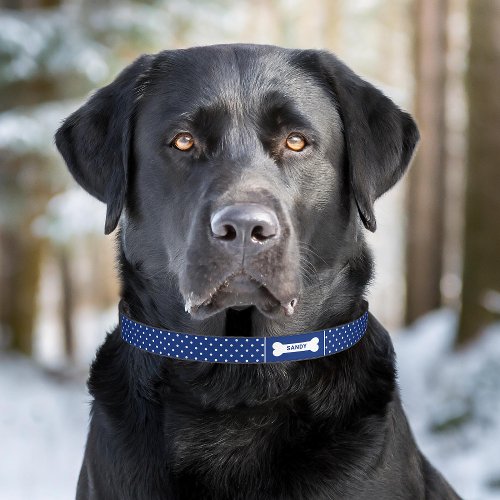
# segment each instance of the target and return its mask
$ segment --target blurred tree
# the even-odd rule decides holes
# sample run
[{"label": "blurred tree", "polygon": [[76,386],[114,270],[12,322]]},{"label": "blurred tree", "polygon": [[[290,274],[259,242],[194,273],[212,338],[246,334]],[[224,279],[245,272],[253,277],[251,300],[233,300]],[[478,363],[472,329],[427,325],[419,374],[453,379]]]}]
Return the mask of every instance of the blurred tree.
[{"label": "blurred tree", "polygon": [[409,174],[406,264],[407,272],[406,323],[410,323],[423,314],[441,305],[440,283],[442,274],[444,231],[445,149],[445,97],[446,75],[446,28],[447,0],[415,0],[416,7],[414,45],[415,73],[415,111],[421,135],[421,140],[414,165]]},{"label": "blurred tree", "polygon": [[0,323],[7,333],[11,347],[28,355],[32,355],[34,326],[37,310],[37,295],[44,250],[57,253],[63,295],[61,312],[66,355],[71,356],[73,348],[71,317],[73,313],[71,270],[65,254],[33,231],[33,224],[44,212],[49,201],[55,194],[65,188],[69,177],[61,169],[61,163],[51,146],[53,133],[62,113],[69,114],[69,108],[54,103],[65,99],[79,97],[108,75],[108,66],[99,52],[108,52],[108,57],[115,54],[94,41],[121,30],[128,34],[120,48],[128,43],[141,46],[137,39],[132,37],[129,25],[106,31],[103,26],[89,26],[83,9],[70,17],[64,15],[65,2],[61,0],[3,0],[0,6],[9,8],[2,12],[0,38],[0,112],[4,112],[4,129],[10,137],[0,143],[2,167],[0,174],[0,208],[5,216],[0,222]]},{"label": "blurred tree", "polygon": [[500,144],[498,133],[500,118],[499,76],[500,72],[500,3],[496,0],[469,0],[470,41],[469,62],[467,77],[467,88],[469,113],[465,219],[462,305],[457,343],[462,344],[475,337],[485,325],[500,317],[500,218]]},{"label": "blurred tree", "polygon": [[324,6],[323,19],[323,31],[324,41],[323,46],[333,52],[340,54],[342,51],[342,25],[341,21],[343,17],[342,4],[342,0],[327,0],[322,2]]},{"label": "blurred tree", "polygon": [[[0,323],[7,329],[12,347],[26,354],[31,354],[32,346],[32,332],[36,309],[36,295],[43,252],[44,241],[32,234],[31,227],[33,221],[42,211],[51,194],[51,186],[40,174],[46,167],[46,159],[29,155],[2,158],[2,166],[0,194],[2,201],[1,205],[8,220],[8,224],[4,224],[0,231]],[[9,199],[17,200],[6,210],[5,205]]]},{"label": "blurred tree", "polygon": [[[216,26],[205,23],[208,11],[218,19],[227,8],[228,0],[193,0],[185,6],[171,0],[91,0],[80,2],[69,0],[0,0],[0,119],[0,284],[0,334],[7,332],[11,347],[30,355],[33,344],[33,329],[37,311],[37,294],[44,250],[57,261],[62,296],[60,313],[66,354],[71,355],[73,343],[71,318],[77,301],[78,281],[83,279],[82,274],[71,269],[75,262],[68,263],[68,254],[75,242],[64,240],[71,222],[60,210],[59,217],[66,221],[56,232],[38,233],[33,230],[45,213],[50,199],[70,186],[69,175],[53,145],[53,133],[62,119],[72,111],[87,92],[109,81],[110,77],[140,54],[185,43],[199,26]],[[93,260],[92,267],[109,274],[111,262],[107,251],[106,258]],[[104,286],[92,295],[94,301],[103,298],[110,287]],[[103,240],[94,243],[102,257]],[[100,305],[108,305],[110,301],[102,300]]]},{"label": "blurred tree", "polygon": [[63,328],[63,336],[64,350],[67,360],[73,360],[75,353],[75,345],[73,321],[74,307],[74,286],[72,277],[70,261],[71,257],[71,250],[68,245],[61,245],[58,257],[61,281],[61,308]]},{"label": "blurred tree", "polygon": [[[0,234],[1,266],[3,270],[0,282],[0,323],[7,329],[12,347],[31,356],[33,343],[33,328],[36,311],[36,299],[42,259],[43,240],[34,235],[31,228],[34,219],[42,213],[45,205],[54,193],[50,177],[46,175],[48,165],[46,156],[28,152],[0,151],[3,165],[1,174],[3,198],[2,203],[3,209],[10,212]],[[21,85],[13,79],[5,78],[0,81],[1,94],[0,99],[0,111],[14,107],[33,103],[49,101],[56,96],[55,83],[42,73],[31,79],[23,81]],[[41,9],[57,7],[61,2],[53,0],[9,0],[1,4],[12,9],[21,10],[34,7]],[[1,54],[5,63],[11,62],[5,56],[8,49]],[[7,209],[5,199],[13,201]]]}]

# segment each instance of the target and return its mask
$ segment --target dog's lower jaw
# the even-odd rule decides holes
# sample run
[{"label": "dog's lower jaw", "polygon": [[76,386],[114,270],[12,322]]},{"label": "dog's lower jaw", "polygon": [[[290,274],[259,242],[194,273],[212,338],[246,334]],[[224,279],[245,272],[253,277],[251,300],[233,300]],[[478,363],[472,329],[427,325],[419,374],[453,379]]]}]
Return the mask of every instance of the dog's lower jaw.
[{"label": "dog's lower jaw", "polygon": [[202,320],[233,307],[246,307],[255,306],[264,315],[271,319],[278,319],[284,316],[292,316],[298,303],[298,286],[291,286],[285,287],[277,283],[273,288],[244,269],[240,270],[229,274],[216,286],[202,294],[193,292],[186,292],[181,289],[181,293],[185,301],[185,310],[194,320]]},{"label": "dog's lower jaw", "polygon": [[185,310],[194,320],[202,320],[208,318],[213,315],[226,312],[229,308],[238,309],[244,309],[250,307],[257,307],[262,314],[270,319],[276,319],[282,317],[289,317],[293,315],[298,303],[298,298],[295,297],[285,302],[278,301],[275,297],[268,293],[265,294],[268,296],[257,302],[250,298],[235,297],[235,299],[227,305],[222,305],[218,299],[211,296],[209,299],[203,301],[197,300],[191,295],[186,299],[185,306]]}]

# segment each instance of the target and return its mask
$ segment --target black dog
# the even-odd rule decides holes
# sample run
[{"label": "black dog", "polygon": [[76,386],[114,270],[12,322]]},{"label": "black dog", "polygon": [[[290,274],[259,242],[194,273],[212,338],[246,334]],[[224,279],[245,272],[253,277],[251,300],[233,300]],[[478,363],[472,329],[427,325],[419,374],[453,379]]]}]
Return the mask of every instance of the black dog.
[{"label": "black dog", "polygon": [[[90,193],[107,204],[106,234],[114,230],[120,219],[119,254],[124,310],[135,320],[158,327],[213,336],[275,336],[319,330],[344,323],[359,316],[372,271],[372,259],[363,237],[364,228],[375,231],[374,201],[396,183],[406,170],[419,136],[413,119],[329,53],[247,45],[228,45],[168,51],[138,59],[64,122],[55,139],[75,179]],[[459,498],[418,450],[402,409],[395,380],[395,357],[389,335],[371,315],[367,333],[360,342],[342,353],[312,360],[246,366],[175,360],[148,353],[124,343],[118,329],[109,334],[92,367],[88,388],[94,398],[89,435],[78,487],[77,499],[256,499],[444,499]]]}]

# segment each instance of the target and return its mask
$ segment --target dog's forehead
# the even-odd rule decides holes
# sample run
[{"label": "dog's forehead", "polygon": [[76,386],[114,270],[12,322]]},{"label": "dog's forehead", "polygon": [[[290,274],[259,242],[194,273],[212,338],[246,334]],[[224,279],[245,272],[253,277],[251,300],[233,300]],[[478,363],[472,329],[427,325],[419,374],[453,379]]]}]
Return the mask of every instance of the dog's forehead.
[{"label": "dog's forehead", "polygon": [[270,46],[242,45],[222,45],[163,52],[159,56],[154,69],[148,76],[148,96],[156,99],[161,98],[173,113],[177,112],[188,113],[200,107],[209,107],[214,104],[224,104],[227,109],[251,112],[272,94],[278,94],[289,100],[293,100],[296,105],[305,109],[312,106],[333,106],[323,86],[319,84],[317,78],[296,62],[299,51]]}]

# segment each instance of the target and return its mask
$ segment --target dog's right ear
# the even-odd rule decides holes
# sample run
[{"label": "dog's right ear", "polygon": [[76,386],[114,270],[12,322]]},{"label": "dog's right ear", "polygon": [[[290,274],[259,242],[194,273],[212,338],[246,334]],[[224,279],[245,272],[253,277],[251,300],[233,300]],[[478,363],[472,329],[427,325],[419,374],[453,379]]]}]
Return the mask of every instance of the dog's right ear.
[{"label": "dog's right ear", "polygon": [[94,197],[107,204],[105,234],[111,233],[116,227],[123,208],[127,186],[127,174],[130,155],[133,115],[138,94],[138,80],[151,66],[154,56],[142,56],[120,73],[112,83],[96,92],[86,103],[66,119],[55,135],[56,144],[75,180]]}]

